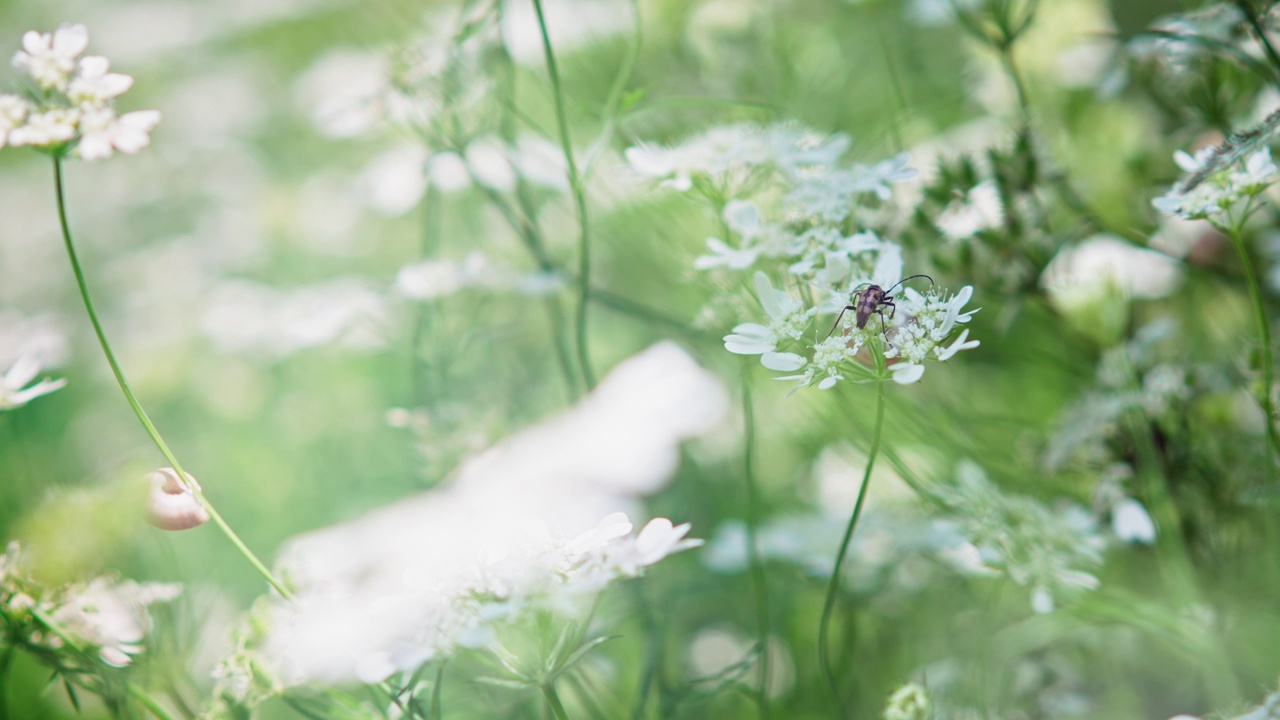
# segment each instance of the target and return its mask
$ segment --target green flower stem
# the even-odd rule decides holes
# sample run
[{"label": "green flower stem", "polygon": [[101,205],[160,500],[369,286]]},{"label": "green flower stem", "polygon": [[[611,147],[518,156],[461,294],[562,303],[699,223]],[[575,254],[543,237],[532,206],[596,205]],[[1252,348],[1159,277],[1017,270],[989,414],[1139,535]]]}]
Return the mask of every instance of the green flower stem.
[{"label": "green flower stem", "polygon": [[569,183],[577,212],[580,231],[579,244],[578,294],[576,346],[579,364],[587,389],[594,388],[596,381],[587,350],[587,310],[589,301],[590,245],[589,225],[584,185],[578,170],[571,142],[563,90],[553,49],[550,41],[541,0],[532,0],[537,17],[554,98],[557,121],[562,149],[566,159]]},{"label": "green flower stem", "polygon": [[554,683],[549,681],[540,686],[544,696],[551,711],[556,720],[568,720],[568,715],[554,687]]},{"label": "green flower stem", "polygon": [[770,716],[768,693],[770,670],[768,643],[770,632],[768,595],[765,570],[759,551],[758,540],[758,531],[760,520],[760,499],[754,471],[755,422],[754,409],[747,371],[747,363],[744,357],[742,380],[742,389],[744,424],[744,477],[746,488],[747,509],[746,520],[748,559],[752,588],[755,597],[759,658],[759,689],[758,706],[760,719],[767,720]]},{"label": "green flower stem", "polygon": [[1227,229],[1245,272],[1246,279],[1250,295],[1254,308],[1258,331],[1261,342],[1261,356],[1263,387],[1259,401],[1266,417],[1265,425],[1267,444],[1266,478],[1269,486],[1273,475],[1275,453],[1278,446],[1275,424],[1275,412],[1272,399],[1273,373],[1270,332],[1261,291],[1254,268],[1245,246],[1239,223],[1233,223]]},{"label": "green flower stem", "polygon": [[829,626],[839,587],[842,566],[865,502],[873,468],[880,450],[886,401],[884,358],[878,349],[872,351],[880,378],[876,382],[877,390],[876,417],[861,486],[837,553],[829,582],[819,625],[818,638],[819,663],[838,717],[843,718],[846,714],[831,663],[828,645]]},{"label": "green flower stem", "polygon": [[290,600],[291,594],[246,545],[220,515],[199,489],[186,482],[187,475],[176,457],[153,424],[133,392],[118,363],[105,333],[90,295],[85,277],[75,249],[66,214],[64,187],[61,168],[61,158],[55,156],[53,160],[55,187],[58,216],[65,245],[84,305],[98,340],[117,382],[136,416],[161,453],[174,469],[181,480],[201,503],[214,522],[233,545],[282,597]]},{"label": "green flower stem", "polygon": [[173,716],[166,710],[145,690],[133,684],[128,684],[128,690],[129,694],[149,711],[153,715],[159,720],[175,720]]}]

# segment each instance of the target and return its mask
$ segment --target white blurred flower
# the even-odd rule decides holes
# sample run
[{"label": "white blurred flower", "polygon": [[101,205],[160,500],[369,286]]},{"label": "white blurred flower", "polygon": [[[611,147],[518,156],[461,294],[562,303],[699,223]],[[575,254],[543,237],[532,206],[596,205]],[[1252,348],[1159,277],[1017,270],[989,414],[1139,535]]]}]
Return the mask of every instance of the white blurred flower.
[{"label": "white blurred flower", "polygon": [[46,378],[33,385],[28,385],[40,374],[41,364],[34,356],[25,355],[18,358],[0,379],[0,411],[20,408],[36,398],[53,392],[65,386],[67,379],[54,380]]},{"label": "white blurred flower", "polygon": [[528,295],[540,295],[557,290],[564,281],[559,276],[542,273],[532,275],[519,273],[510,268],[496,264],[480,251],[473,251],[460,261],[442,258],[423,261],[402,267],[397,274],[394,288],[405,297],[418,300],[429,300],[452,295],[466,288],[478,288],[513,291]]},{"label": "white blurred flower", "polygon": [[1181,285],[1183,275],[1180,263],[1166,254],[1135,246],[1115,236],[1103,234],[1091,237],[1074,247],[1063,247],[1047,266],[1040,280],[1054,305],[1061,309],[1082,303],[1104,294],[1110,289],[1119,290],[1126,298],[1153,299],[1169,296]]},{"label": "white blurred flower", "polygon": [[1131,498],[1125,498],[1112,509],[1112,530],[1120,541],[1147,544],[1153,543],[1156,536],[1156,529],[1155,524],[1143,505],[1138,501]]},{"label": "white blurred flower", "polygon": [[67,142],[75,136],[80,118],[80,110],[56,108],[40,112],[32,110],[28,115],[24,125],[14,128],[9,134],[9,144],[16,146],[29,146],[46,149]]},{"label": "white blurred flower", "polygon": [[160,122],[160,113],[155,110],[136,111],[117,117],[111,108],[96,108],[83,111],[80,122],[80,139],[77,146],[80,156],[87,162],[111,157],[115,150],[128,154],[136,153],[150,144],[149,132]]},{"label": "white blurred flower", "polygon": [[25,120],[30,109],[28,102],[20,96],[9,94],[0,94],[0,148],[4,147],[9,141],[10,133],[15,129],[21,126]]},{"label": "white blurred flower", "polygon": [[1031,589],[1030,602],[1035,613],[1051,612],[1058,599],[1098,587],[1099,578],[1079,568],[1093,568],[1101,564],[1104,541],[1090,515],[1081,508],[1069,505],[1053,511],[1031,498],[1006,494],[988,480],[983,469],[966,460],[958,467],[956,484],[937,487],[938,496],[950,510],[961,534],[978,549],[982,566],[998,570],[1015,582]]},{"label": "white blurred flower", "polygon": [[76,58],[88,47],[88,35],[86,27],[80,24],[63,24],[53,33],[26,32],[23,37],[23,49],[17,52],[13,59],[14,67],[28,73],[43,90],[66,90],[69,75],[75,69]]},{"label": "white blurred flower", "polygon": [[331,138],[349,138],[359,136],[369,131],[379,120],[381,111],[379,100],[387,90],[387,59],[380,53],[344,48],[326,51],[308,67],[294,84],[293,92],[296,102],[308,115],[319,132]]},{"label": "white blurred flower", "polygon": [[575,408],[518,434],[464,463],[442,487],[375,511],[362,518],[288,541],[279,562],[297,589],[294,602],[273,602],[264,659],[286,683],[376,681],[462,647],[482,647],[493,635],[494,626],[534,606],[568,613],[613,580],[636,575],[647,566],[700,541],[687,540],[688,526],[656,518],[635,536],[625,513],[637,510],[637,497],[659,490],[678,466],[680,441],[706,432],[724,415],[728,400],[721,383],[672,344],[661,344],[619,365]]},{"label": "white blurred flower", "polygon": [[1004,220],[1004,210],[995,181],[986,180],[971,188],[961,196],[952,201],[933,221],[936,227],[950,240],[961,240],[972,237],[980,231],[998,227]]},{"label": "white blurred flower", "polygon": [[[552,44],[558,54],[625,31],[635,22],[633,6],[622,0],[546,0],[543,4],[548,33]],[[517,3],[506,7],[501,15],[503,41],[512,57],[522,64],[539,64],[545,56],[538,21],[531,3]]]},{"label": "white blurred flower", "polygon": [[891,185],[912,180],[920,176],[917,169],[909,167],[910,157],[908,153],[904,152],[870,166],[858,164],[852,169],[855,179],[855,187],[864,192],[874,192],[883,202],[891,198]]},{"label": "white blurred flower", "polygon": [[220,351],[230,353],[256,353],[279,359],[307,349],[334,343],[355,350],[373,350],[385,346],[384,329],[389,313],[385,294],[373,288],[362,278],[336,277],[319,284],[290,289],[278,289],[242,280],[231,280],[214,287],[206,303],[200,326]]},{"label": "white blurred flower", "polygon": [[67,89],[68,99],[77,104],[96,106],[104,104],[130,89],[133,84],[133,78],[127,75],[109,72],[109,60],[101,56],[87,56],[79,60],[79,69],[77,75],[70,83]]},{"label": "white blurred flower", "polygon": [[84,586],[74,586],[60,597],[51,616],[66,631],[85,642],[98,648],[101,659],[109,665],[124,667],[132,662],[131,656],[141,652],[143,640],[151,628],[151,620],[146,607],[153,603],[172,600],[180,594],[182,586],[175,584],[145,583],[140,584],[132,581],[117,581],[100,576]]},{"label": "white blurred flower", "polygon": [[149,473],[145,478],[149,485],[148,521],[153,525],[164,530],[177,531],[196,527],[208,521],[210,516],[204,506],[196,495],[201,489],[199,483],[187,472],[186,483],[182,482],[174,468],[166,467]]}]

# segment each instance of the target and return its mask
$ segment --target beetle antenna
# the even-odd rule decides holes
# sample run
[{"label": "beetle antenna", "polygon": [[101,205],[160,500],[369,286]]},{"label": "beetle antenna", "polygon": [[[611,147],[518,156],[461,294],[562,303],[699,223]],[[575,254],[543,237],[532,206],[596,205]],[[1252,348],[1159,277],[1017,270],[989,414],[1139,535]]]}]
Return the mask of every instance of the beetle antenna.
[{"label": "beetle antenna", "polygon": [[933,287],[934,281],[930,276],[923,274],[917,274],[910,276],[904,278],[887,290],[885,291],[885,295],[889,295],[892,291],[907,281],[916,278],[927,278]]}]

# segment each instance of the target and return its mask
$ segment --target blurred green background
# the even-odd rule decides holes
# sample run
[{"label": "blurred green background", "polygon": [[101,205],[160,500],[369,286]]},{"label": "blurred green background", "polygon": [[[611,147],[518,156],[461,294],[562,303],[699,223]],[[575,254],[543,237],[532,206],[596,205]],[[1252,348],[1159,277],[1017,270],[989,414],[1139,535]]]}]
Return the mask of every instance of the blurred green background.
[{"label": "blurred green background", "polygon": [[[268,559],[284,538],[355,516],[441,482],[460,459],[567,405],[543,304],[510,292],[473,289],[419,304],[391,291],[400,267],[430,257],[461,259],[473,250],[522,273],[538,269],[479,187],[420,189],[426,154],[411,132],[387,120],[375,100],[392,52],[411,43],[447,43],[456,19],[449,3],[236,0],[216,3],[83,1],[0,4],[0,52],[17,50],[22,32],[76,20],[90,27],[91,49],[137,80],[120,109],[159,108],[165,117],[144,153],[68,168],[70,221],[123,367],[159,428],[245,542]],[[1106,307],[1066,319],[1047,302],[1034,274],[1009,287],[992,279],[1008,258],[986,256],[972,276],[963,263],[934,274],[943,286],[977,285],[974,333],[984,344],[890,401],[888,443],[926,478],[943,481],[967,457],[1009,492],[1089,504],[1097,468],[1047,471],[1042,456],[1065,408],[1093,386],[1101,354],[1150,319],[1176,317],[1180,335],[1164,355],[1210,379],[1162,426],[1163,466],[1179,512],[1199,604],[1166,596],[1156,549],[1137,547],[1109,553],[1101,590],[1058,614],[1030,617],[1022,587],[945,575],[909,592],[884,593],[890,578],[859,586],[858,659],[849,673],[854,717],[876,717],[888,694],[921,667],[960,667],[971,703],[993,718],[1162,718],[1258,702],[1280,673],[1275,504],[1240,501],[1263,482],[1260,434],[1239,420],[1237,390],[1249,383],[1252,322],[1237,261],[1221,248],[1205,260],[1180,260],[1188,278],[1172,297],[1120,304],[1119,336],[1096,332]],[[922,24],[923,1],[639,0],[642,43],[626,107],[591,191],[595,283],[646,309],[642,314],[593,303],[589,346],[600,371],[662,338],[674,338],[735,388],[744,369],[719,341],[729,325],[695,326],[699,311],[722,291],[691,267],[717,222],[698,202],[627,179],[619,152],[638,141],[674,142],[716,123],[789,121],[853,136],[853,159],[871,163],[905,148],[919,158],[1012,145],[1019,117],[998,59],[952,22]],[[9,148],[0,153],[0,368],[33,336],[69,387],[0,418],[0,529],[28,545],[51,583],[105,572],[188,584],[138,671],[210,665],[207,650],[264,586],[211,527],[171,535],[148,528],[126,501],[141,474],[163,463],[115,387],[85,319],[58,236],[48,158]],[[1046,188],[1064,176],[1092,218],[1055,206],[1040,258],[1105,229],[1142,246],[1162,228],[1148,201],[1178,176],[1170,154],[1242,125],[1275,104],[1276,93],[1224,61],[1177,85],[1134,68],[1118,89],[1099,89],[1117,43],[1187,4],[1136,0],[1046,0],[1016,54],[1026,81]],[[633,612],[631,591],[615,591],[624,639],[604,649],[618,678],[632,678],[653,636],[665,647],[660,680],[672,701],[651,717],[738,717],[756,712],[743,692],[685,693],[687,639],[707,627],[754,627],[747,575],[710,573],[695,552],[664,563],[642,590],[661,618]],[[815,506],[814,461],[837,442],[866,448],[870,388],[795,394],[750,365],[759,430],[756,460],[768,518]],[[558,48],[575,138],[586,145],[632,35],[626,3],[603,0],[548,1],[548,14],[598,26]],[[691,521],[702,538],[745,513],[737,417],[722,435],[693,446],[670,488],[650,502],[653,514]],[[796,669],[796,679],[776,701],[776,717],[819,717],[826,712],[812,647],[823,582],[785,562],[769,565],[773,625]],[[551,136],[554,110],[528,6],[505,2],[520,130]],[[29,661],[8,677],[13,717],[69,717],[76,713]],[[572,268],[577,234],[568,194],[542,189],[538,201],[552,260]],[[468,117],[477,136],[497,131],[483,120],[505,91],[499,83]],[[1206,626],[1217,630],[1226,657],[1199,655]],[[933,268],[924,236],[906,238],[916,265]],[[466,687],[456,718],[488,702]],[[498,702],[503,717],[533,716],[528,704]],[[1268,227],[1257,227],[1255,249],[1266,266]],[[1130,462],[1139,450],[1123,438],[1110,449]],[[409,409],[410,424],[386,421],[393,407]]]}]

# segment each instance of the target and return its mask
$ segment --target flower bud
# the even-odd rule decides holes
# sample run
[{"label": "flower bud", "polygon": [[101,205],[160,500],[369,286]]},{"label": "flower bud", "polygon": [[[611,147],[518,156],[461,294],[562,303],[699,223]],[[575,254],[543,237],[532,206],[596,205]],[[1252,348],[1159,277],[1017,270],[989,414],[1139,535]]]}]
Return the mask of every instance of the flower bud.
[{"label": "flower bud", "polygon": [[194,491],[200,491],[200,485],[189,473],[185,474],[187,483],[183,484],[174,468],[166,467],[149,473],[146,478],[151,484],[148,520],[151,524],[163,530],[177,531],[196,527],[208,521],[210,517]]}]

